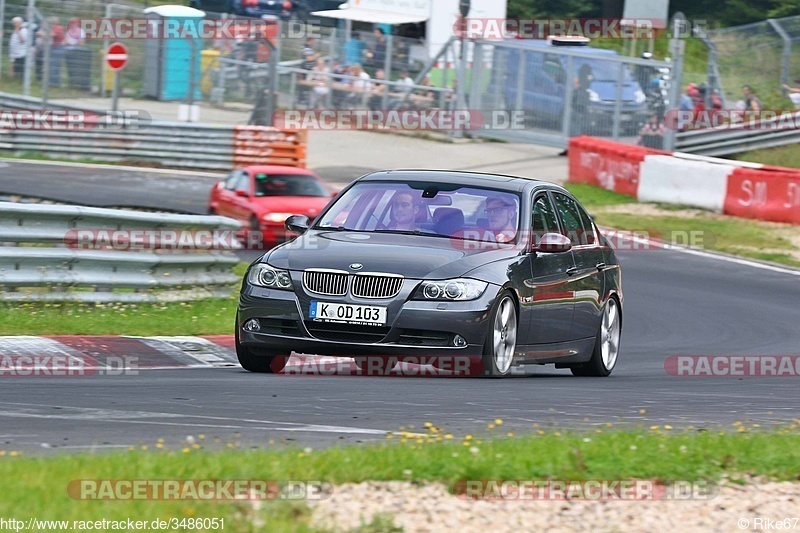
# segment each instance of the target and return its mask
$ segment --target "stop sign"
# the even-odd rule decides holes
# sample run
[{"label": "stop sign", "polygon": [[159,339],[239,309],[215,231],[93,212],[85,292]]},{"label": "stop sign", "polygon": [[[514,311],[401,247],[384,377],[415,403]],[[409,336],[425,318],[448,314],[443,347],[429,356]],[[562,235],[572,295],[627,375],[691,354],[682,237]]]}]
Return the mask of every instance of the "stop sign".
[{"label": "stop sign", "polygon": [[106,56],[107,65],[113,70],[121,70],[126,65],[128,58],[128,52],[126,46],[121,43],[112,43],[108,49]]}]

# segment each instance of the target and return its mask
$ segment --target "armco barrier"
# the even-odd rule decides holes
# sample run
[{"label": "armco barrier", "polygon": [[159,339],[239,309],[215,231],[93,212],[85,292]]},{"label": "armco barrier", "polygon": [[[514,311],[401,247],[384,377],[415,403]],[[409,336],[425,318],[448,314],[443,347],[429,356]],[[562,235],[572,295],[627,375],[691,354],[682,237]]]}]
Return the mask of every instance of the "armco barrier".
[{"label": "armco barrier", "polygon": [[[238,126],[143,120],[129,120],[124,124],[109,119],[108,110],[80,109],[69,105],[49,102],[47,109],[65,109],[84,112],[93,119],[99,119],[97,125],[88,129],[66,131],[55,129],[0,129],[0,149],[15,152],[41,152],[49,156],[75,158],[93,158],[109,161],[151,161],[167,167],[226,171],[248,165],[281,165],[305,168],[307,152],[307,133],[262,126]],[[41,100],[0,93],[0,109],[41,110]]]},{"label": "armco barrier", "polygon": [[[143,302],[148,301],[187,300],[212,296],[229,296],[238,278],[230,269],[239,262],[237,256],[230,251],[159,249],[115,249],[132,247],[111,245],[111,238],[101,243],[100,233],[128,236],[149,232],[162,236],[205,232],[234,233],[241,226],[236,220],[217,216],[176,215],[62,205],[37,205],[0,202],[0,279],[0,300],[23,301]],[[99,238],[84,245],[74,239],[83,231]]]},{"label": "armco barrier", "polygon": [[771,170],[735,169],[728,179],[724,209],[725,213],[741,217],[796,224],[800,224],[800,172],[791,172]]},{"label": "armco barrier", "polygon": [[657,202],[701,208],[742,217],[770,221],[800,224],[800,170],[677,153],[672,153],[631,146],[591,137],[577,137],[570,140],[569,151],[569,182],[587,183],[634,197],[641,201]]}]

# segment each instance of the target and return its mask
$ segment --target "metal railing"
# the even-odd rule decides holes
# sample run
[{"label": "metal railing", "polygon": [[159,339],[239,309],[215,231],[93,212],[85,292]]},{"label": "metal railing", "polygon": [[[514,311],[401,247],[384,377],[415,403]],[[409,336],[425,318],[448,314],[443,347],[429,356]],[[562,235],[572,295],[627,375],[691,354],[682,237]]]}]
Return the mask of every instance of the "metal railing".
[{"label": "metal railing", "polygon": [[[151,121],[147,117],[133,118],[113,114],[105,110],[90,110],[49,102],[46,107],[69,109],[96,115],[96,126],[66,132],[62,129],[0,129],[0,149],[18,152],[42,152],[51,157],[91,158],[106,161],[152,161],[168,167],[194,169],[228,171],[240,165],[241,156],[248,156],[248,164],[274,164],[305,167],[306,145],[305,136],[294,131],[283,131],[268,127],[218,126],[205,124],[163,121]],[[0,93],[0,108],[29,109],[41,109],[42,103],[40,99]],[[251,146],[254,142],[258,142],[257,151]]]},{"label": "metal railing", "polygon": [[681,132],[676,135],[676,151],[709,156],[721,156],[759,149],[790,145],[800,142],[800,129],[794,127],[800,120],[800,111],[790,115],[761,120],[753,124],[736,124],[691,131]]},{"label": "metal railing", "polygon": [[150,301],[181,301],[216,296],[230,296],[239,278],[230,270],[239,260],[232,251],[159,249],[122,245],[121,237],[109,246],[100,238],[90,243],[75,239],[83,229],[87,235],[101,235],[104,230],[110,233],[140,231],[163,232],[236,231],[241,226],[236,220],[218,216],[176,215],[62,205],[37,205],[0,202],[0,300],[19,301],[143,302]]}]

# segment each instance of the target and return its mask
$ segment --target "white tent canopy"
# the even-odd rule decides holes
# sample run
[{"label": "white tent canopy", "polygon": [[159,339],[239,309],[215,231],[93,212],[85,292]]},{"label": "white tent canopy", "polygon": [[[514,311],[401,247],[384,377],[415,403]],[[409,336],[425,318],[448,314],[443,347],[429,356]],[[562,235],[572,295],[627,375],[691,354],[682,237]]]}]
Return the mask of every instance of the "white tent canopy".
[{"label": "white tent canopy", "polygon": [[388,24],[397,25],[401,24],[422,22],[428,20],[429,16],[414,15],[349,6],[348,5],[345,9],[318,11],[311,13],[312,15],[339,19],[381,24]]}]

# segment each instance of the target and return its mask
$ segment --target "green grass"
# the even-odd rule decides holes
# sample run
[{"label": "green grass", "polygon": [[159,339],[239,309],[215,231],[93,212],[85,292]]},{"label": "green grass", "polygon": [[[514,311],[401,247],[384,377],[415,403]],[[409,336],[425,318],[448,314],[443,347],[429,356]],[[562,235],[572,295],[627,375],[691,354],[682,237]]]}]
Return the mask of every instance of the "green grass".
[{"label": "green grass", "polygon": [[758,150],[736,154],[730,158],[741,161],[746,161],[764,164],[794,168],[800,168],[800,148],[796,145],[791,145],[787,146]]},{"label": "green grass", "polygon": [[93,304],[72,302],[54,303],[28,302],[22,303],[0,302],[0,335],[110,335],[171,335],[232,334],[237,303],[235,297],[227,298],[210,298],[191,302],[149,303],[131,304],[125,303]]},{"label": "green grass", "polygon": [[[10,517],[24,514],[50,520],[143,519],[178,517],[224,517],[227,531],[255,531],[265,527],[271,531],[307,531],[310,513],[304,502],[270,501],[258,510],[245,501],[94,501],[70,499],[66,489],[71,481],[85,479],[195,479],[231,479],[289,481],[312,480],[337,484],[370,480],[407,480],[441,482],[453,489],[466,480],[510,479],[517,480],[553,479],[573,481],[595,479],[641,479],[666,481],[718,481],[724,476],[741,481],[747,476],[762,476],[782,480],[795,480],[800,473],[800,437],[796,424],[767,432],[735,422],[739,432],[723,431],[670,430],[668,426],[628,431],[601,429],[590,432],[545,432],[523,437],[507,438],[497,424],[494,438],[471,437],[448,438],[444,431],[431,426],[420,430],[422,437],[401,431],[384,444],[356,447],[339,447],[322,450],[274,449],[207,451],[193,447],[93,455],[60,455],[53,457],[28,457],[0,449],[0,476],[12,486],[0,500],[0,516]],[[390,530],[391,517],[381,517],[363,531]]]},{"label": "green grass", "polygon": [[577,198],[586,209],[590,211],[595,208],[607,206],[635,203],[635,200],[629,196],[621,194],[599,187],[582,183],[567,183],[564,187],[568,190]]},{"label": "green grass", "polygon": [[[754,259],[773,262],[791,266],[800,266],[800,262],[788,252],[796,249],[790,241],[768,228],[751,220],[732,217],[723,217],[700,211],[694,216],[653,216],[604,211],[604,207],[638,203],[633,198],[586,184],[567,184],[566,188],[571,191],[594,216],[595,221],[600,225],[624,230],[648,232],[652,236],[680,244],[692,244],[710,250],[733,254]],[[683,206],[657,204],[659,208],[665,210],[687,209]],[[694,237],[691,242],[686,242],[691,236],[690,232],[702,232]]]}]

